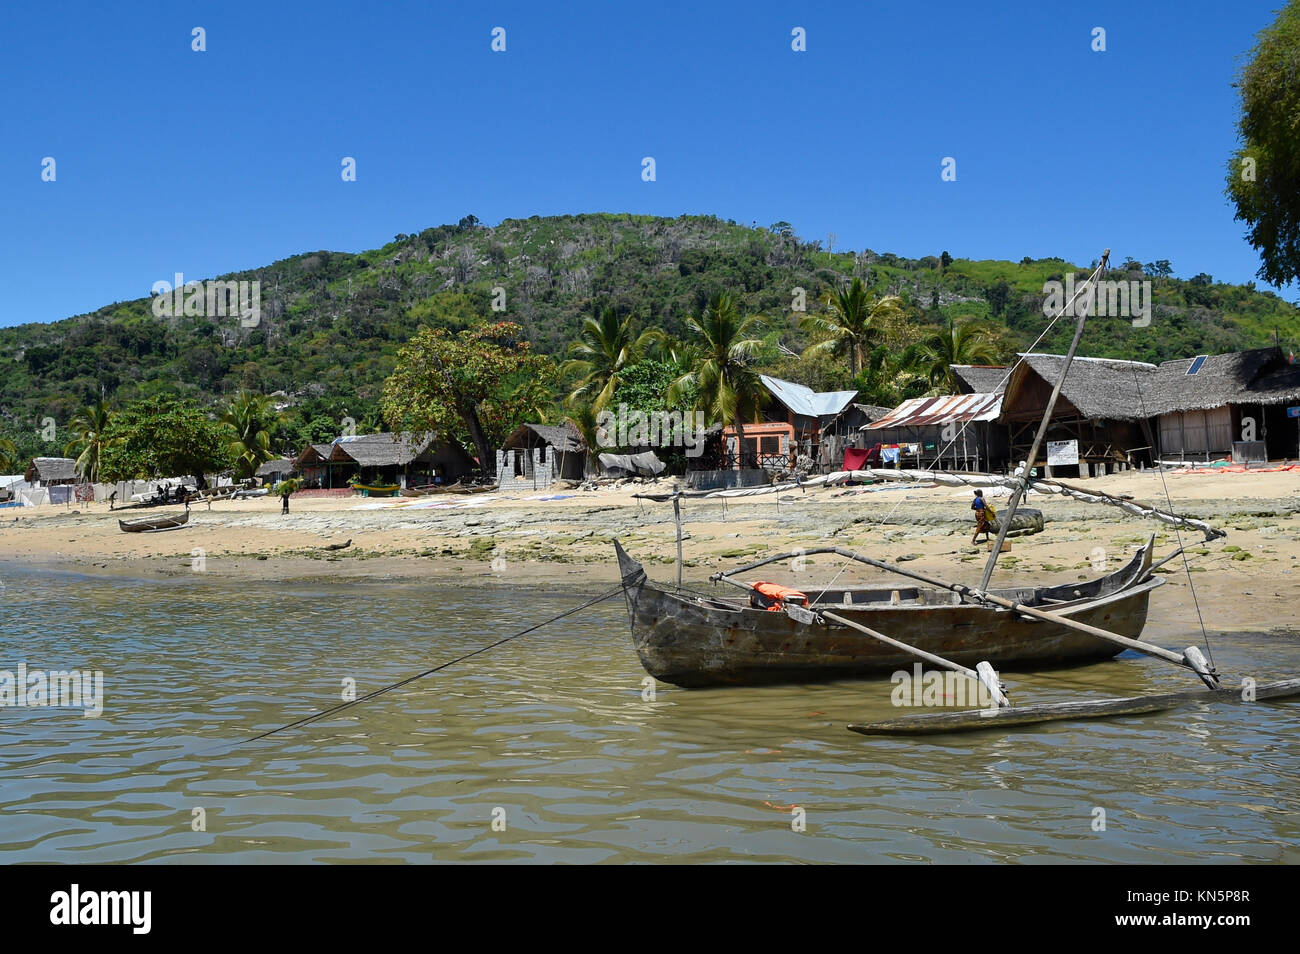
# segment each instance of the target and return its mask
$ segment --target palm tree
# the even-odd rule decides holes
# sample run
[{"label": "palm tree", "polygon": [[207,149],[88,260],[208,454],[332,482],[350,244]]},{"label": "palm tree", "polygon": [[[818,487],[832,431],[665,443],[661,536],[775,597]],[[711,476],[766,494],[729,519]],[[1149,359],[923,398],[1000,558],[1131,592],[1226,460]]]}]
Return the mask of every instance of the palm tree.
[{"label": "palm tree", "polygon": [[71,456],[76,455],[76,470],[92,483],[98,481],[104,454],[111,440],[107,437],[112,421],[112,414],[102,397],[98,402],[84,407],[69,423],[74,438],[65,446],[64,453]]},{"label": "palm tree", "polygon": [[17,455],[18,451],[17,446],[12,440],[5,438],[0,438],[0,472],[8,472],[18,464]]},{"label": "palm tree", "polygon": [[577,429],[587,449],[585,474],[598,474],[599,468],[597,454],[600,443],[598,433],[597,409],[590,403],[578,403],[570,402],[570,413],[565,420]]},{"label": "palm tree", "polygon": [[996,364],[1000,357],[1000,349],[993,331],[989,326],[975,320],[967,320],[960,323],[949,322],[942,332],[935,334],[920,347],[917,354],[917,367],[926,376],[935,394],[954,394],[958,388],[952,365]]},{"label": "palm tree", "polygon": [[228,446],[236,460],[236,476],[241,479],[253,476],[260,465],[274,457],[270,447],[271,431],[275,423],[276,414],[268,397],[247,391],[240,391],[225,407],[219,419],[233,431]]},{"label": "palm tree", "polygon": [[674,404],[693,385],[697,387],[696,409],[704,412],[708,421],[734,427],[738,437],[737,450],[743,461],[745,444],[744,424],[758,422],[769,396],[757,373],[749,364],[762,346],[760,335],[763,322],[762,315],[741,316],[735,298],[728,292],[714,293],[699,316],[689,316],[685,322],[697,340],[698,351],[694,368],[677,379],[669,389],[668,400]]},{"label": "palm tree", "polygon": [[809,347],[806,352],[849,352],[851,376],[856,377],[865,363],[866,356],[882,339],[885,322],[902,316],[901,297],[889,296],[876,299],[870,296],[861,278],[855,277],[848,286],[829,292],[825,298],[826,312],[809,314],[800,321],[800,329],[824,336],[822,340]]},{"label": "palm tree", "polygon": [[858,400],[864,403],[888,407],[895,407],[907,399],[923,396],[928,385],[928,379],[917,370],[918,345],[911,345],[899,351],[878,346],[870,355],[863,373],[852,385],[858,389]]},{"label": "palm tree", "polygon": [[628,365],[637,360],[650,344],[657,340],[659,333],[650,329],[634,337],[631,316],[620,321],[614,308],[604,308],[598,316],[585,318],[579,333],[579,339],[570,346],[571,357],[561,369],[564,374],[578,374],[582,383],[569,395],[572,401],[591,400],[596,411],[600,410],[608,403],[619,383],[619,375]]}]

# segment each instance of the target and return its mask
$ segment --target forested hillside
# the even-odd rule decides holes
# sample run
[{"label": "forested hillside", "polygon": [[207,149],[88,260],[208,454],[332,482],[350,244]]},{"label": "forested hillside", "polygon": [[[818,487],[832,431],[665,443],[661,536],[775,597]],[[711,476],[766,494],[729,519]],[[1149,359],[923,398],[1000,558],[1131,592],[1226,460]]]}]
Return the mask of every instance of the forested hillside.
[{"label": "forested hillside", "polygon": [[[584,319],[607,306],[678,339],[686,337],[685,317],[699,310],[714,290],[732,290],[744,311],[768,316],[764,369],[820,387],[848,387],[852,375],[841,361],[797,357],[811,341],[796,309],[801,288],[808,312],[821,311],[825,294],[857,275],[877,295],[897,295],[917,341],[952,320],[986,319],[1004,356],[1029,344],[1043,330],[1043,282],[1060,279],[1077,265],[1053,258],[1010,262],[951,259],[942,248],[917,261],[886,253],[830,251],[796,236],[786,223],[753,229],[711,217],[593,214],[506,221],[488,228],[469,216],[457,223],[398,236],[383,248],[360,254],[315,251],[221,279],[261,281],[261,319],[257,327],[243,328],[237,318],[155,317],[148,297],[49,324],[27,324],[0,330],[0,436],[12,439],[24,455],[61,452],[60,444],[39,435],[43,418],[63,424],[103,394],[112,404],[182,395],[208,407],[242,389],[279,396],[292,418],[283,442],[331,437],[345,413],[363,427],[379,427],[379,400],[398,348],[424,324],[456,330],[484,319],[505,319],[522,325],[537,350],[561,360]],[[1117,251],[1110,277],[1152,281],[1154,304],[1151,326],[1135,328],[1127,318],[1097,318],[1090,324],[1082,354],[1152,360],[1258,346],[1274,341],[1275,330],[1287,346],[1300,334],[1297,308],[1269,292],[1246,286],[1217,284],[1207,274],[1180,281],[1167,262],[1138,263]],[[1064,349],[1070,331],[1062,324],[1039,348]]]}]

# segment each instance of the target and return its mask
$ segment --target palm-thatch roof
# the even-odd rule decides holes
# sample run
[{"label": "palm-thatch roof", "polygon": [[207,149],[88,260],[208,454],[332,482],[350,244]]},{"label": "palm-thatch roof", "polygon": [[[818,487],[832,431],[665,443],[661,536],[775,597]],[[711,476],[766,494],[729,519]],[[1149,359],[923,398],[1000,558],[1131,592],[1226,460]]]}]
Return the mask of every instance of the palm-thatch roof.
[{"label": "palm-thatch roof", "polygon": [[[1288,364],[1281,350],[1277,346],[1205,357],[1197,366],[1197,358],[1184,358],[1161,363],[1150,384],[1143,382],[1143,394],[1148,412],[1152,416],[1178,411],[1211,409],[1231,404],[1280,404],[1300,401],[1300,367]],[[1187,373],[1195,365],[1195,374]]]},{"label": "palm-thatch roof", "polygon": [[380,433],[376,434],[343,436],[335,439],[329,459],[333,462],[356,463],[364,467],[405,466],[418,457],[433,443],[432,435],[427,433]]},{"label": "palm-thatch roof", "polygon": [[[1273,347],[1224,354],[1171,360],[1157,366],[1140,362],[1076,357],[1062,387],[1059,411],[1093,419],[1136,420],[1179,411],[1210,409],[1230,405],[1300,403],[1300,366],[1290,365],[1279,348]],[[1058,355],[1028,355],[1013,371],[1003,404],[1003,418],[1009,420],[1041,414],[1051,387],[1060,372],[1065,357]],[[1198,367],[1194,375],[1187,372],[1194,366]]]},{"label": "palm-thatch roof", "polygon": [[25,474],[25,481],[32,482],[38,480],[45,484],[56,481],[75,481],[79,476],[74,458],[37,457],[31,461]]},{"label": "palm-thatch roof", "polygon": [[266,477],[291,473],[296,469],[296,461],[293,459],[282,458],[267,461],[257,468],[255,475],[258,477]]},{"label": "palm-thatch roof", "polygon": [[871,423],[891,413],[892,408],[858,403],[850,403],[822,427],[820,431],[822,435],[836,432],[841,429],[848,431],[855,431],[864,425]]},{"label": "palm-thatch roof", "polygon": [[328,461],[333,449],[333,444],[308,444],[294,461],[298,468],[315,464],[322,464]]},{"label": "palm-thatch roof", "polygon": [[1004,366],[980,365],[965,365],[953,364],[950,368],[959,385],[959,390],[963,393],[971,393],[990,394],[1003,392],[1007,381],[1008,369]]},{"label": "palm-thatch roof", "polygon": [[501,449],[506,450],[529,448],[545,445],[553,446],[558,452],[585,452],[586,446],[578,429],[568,422],[559,425],[523,424],[516,428],[504,442]]},{"label": "palm-thatch roof", "polygon": [[[1056,416],[1076,415],[1088,419],[1135,420],[1151,415],[1144,407],[1144,396],[1157,366],[1148,363],[1113,359],[1075,357],[1063,384],[1057,405]],[[1003,403],[1003,420],[1027,419],[1040,416],[1063,366],[1065,355],[1023,355],[1008,380]]]}]

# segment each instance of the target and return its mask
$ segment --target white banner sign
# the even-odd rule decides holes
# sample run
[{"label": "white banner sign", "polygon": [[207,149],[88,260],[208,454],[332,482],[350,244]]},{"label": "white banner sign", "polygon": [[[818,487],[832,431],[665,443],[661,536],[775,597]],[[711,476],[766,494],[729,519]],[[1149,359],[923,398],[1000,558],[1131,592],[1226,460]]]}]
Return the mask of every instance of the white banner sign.
[{"label": "white banner sign", "polygon": [[1078,464],[1078,440],[1068,441],[1048,441],[1047,446],[1047,466],[1070,465]]}]

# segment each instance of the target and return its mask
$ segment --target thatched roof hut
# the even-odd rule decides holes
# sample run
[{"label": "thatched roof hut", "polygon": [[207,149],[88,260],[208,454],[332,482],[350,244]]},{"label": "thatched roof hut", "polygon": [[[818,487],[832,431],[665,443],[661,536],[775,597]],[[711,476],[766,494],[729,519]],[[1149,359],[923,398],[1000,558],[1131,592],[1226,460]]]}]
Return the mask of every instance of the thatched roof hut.
[{"label": "thatched roof hut", "polygon": [[586,444],[577,428],[567,421],[559,425],[522,424],[508,436],[496,453],[497,484],[504,490],[543,489],[560,479],[579,480],[585,476],[587,460]]},{"label": "thatched roof hut", "polygon": [[[1155,442],[1143,398],[1157,367],[1148,363],[1111,359],[1075,357],[1065,378],[1041,455],[1031,466],[1048,466],[1051,443],[1066,449],[1056,463],[1076,455],[1079,474],[1128,466],[1136,459],[1152,459]],[[1065,361],[1064,355],[1026,355],[1014,368],[1007,383],[999,419],[1009,427],[1011,461],[1015,463],[1027,457],[1037,427]]]},{"label": "thatched roof hut", "polygon": [[30,483],[38,482],[44,486],[52,486],[75,483],[80,477],[76,467],[76,461],[72,458],[37,457],[32,459],[23,478]]},{"label": "thatched roof hut", "polygon": [[1225,354],[1182,359],[1162,363],[1149,382],[1143,381],[1143,398],[1148,414],[1159,419],[1159,447],[1162,458],[1207,459],[1232,455],[1236,459],[1257,460],[1293,456],[1297,448],[1295,423],[1286,418],[1286,405],[1300,406],[1300,367],[1290,364],[1279,348],[1272,347]]},{"label": "thatched roof hut", "polygon": [[414,461],[433,441],[431,434],[393,433],[388,432],[365,435],[346,435],[335,439],[328,459],[334,462],[353,462],[364,467],[401,467]]},{"label": "thatched roof hut", "polygon": [[[1157,366],[1148,363],[1113,359],[1075,357],[1062,387],[1054,417],[1078,416],[1086,419],[1134,421],[1151,416],[1144,409],[1144,395]],[[1040,420],[1065,359],[1063,355],[1025,355],[1012,372],[1005,391],[1002,421]]]},{"label": "thatched roof hut", "polygon": [[255,472],[256,477],[264,479],[281,479],[293,473],[298,468],[295,459],[287,458],[280,458],[267,461],[260,465]]},{"label": "thatched roof hut", "polygon": [[586,446],[580,433],[575,426],[567,421],[559,425],[531,424],[522,424],[514,430],[502,445],[502,450],[530,449],[545,446],[549,446],[562,453],[576,453],[585,452]]}]

